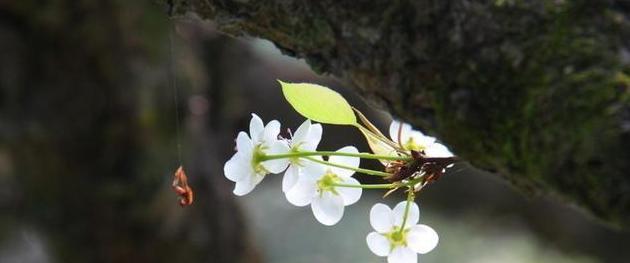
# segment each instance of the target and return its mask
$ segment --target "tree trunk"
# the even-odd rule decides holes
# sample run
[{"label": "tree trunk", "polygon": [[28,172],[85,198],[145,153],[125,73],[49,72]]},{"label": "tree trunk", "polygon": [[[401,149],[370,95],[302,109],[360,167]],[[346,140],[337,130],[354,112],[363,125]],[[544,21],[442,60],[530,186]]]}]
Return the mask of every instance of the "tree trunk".
[{"label": "tree trunk", "polygon": [[518,1],[440,1],[436,0],[402,1],[253,1],[175,0],[173,4],[177,13],[191,12],[216,22],[222,31],[237,35],[248,34],[271,40],[286,54],[303,58],[318,72],[331,73],[347,81],[364,97],[388,110],[396,117],[438,136],[459,155],[476,166],[497,173],[517,187],[531,193],[554,193],[569,202],[577,204],[609,223],[626,227],[630,226],[630,72],[628,53],[630,34],[630,5],[621,1]]},{"label": "tree trunk", "polygon": [[[164,150],[175,136],[174,111],[172,107],[173,95],[167,78],[155,80],[150,76],[166,76],[168,20],[156,6],[147,3],[59,0],[36,4],[20,1],[0,4],[0,145],[10,153],[15,181],[14,213],[2,212],[2,216],[16,216],[17,220],[42,232],[55,262],[256,262],[256,253],[251,248],[240,212],[233,199],[222,197],[231,195],[230,187],[219,187],[216,181],[203,181],[198,178],[215,177],[216,171],[209,172],[200,161],[192,162],[188,173],[203,198],[186,210],[179,209],[175,195],[170,190],[171,173],[177,166],[174,143],[169,157],[149,155],[150,150]],[[156,112],[141,113],[141,94],[148,90],[152,98],[165,96]],[[161,202],[162,193],[168,191],[168,203]],[[166,131],[157,129],[160,122],[167,122]]]}]

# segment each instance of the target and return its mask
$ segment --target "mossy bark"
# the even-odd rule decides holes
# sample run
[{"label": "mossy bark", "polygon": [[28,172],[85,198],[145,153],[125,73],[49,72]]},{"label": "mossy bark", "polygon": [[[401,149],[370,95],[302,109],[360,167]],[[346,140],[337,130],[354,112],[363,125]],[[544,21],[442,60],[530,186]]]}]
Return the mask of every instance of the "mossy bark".
[{"label": "mossy bark", "polygon": [[271,40],[286,54],[303,58],[318,72],[331,73],[345,80],[367,99],[381,106],[396,116],[438,136],[459,155],[476,166],[497,173],[518,187],[532,193],[540,192],[557,194],[569,202],[576,203],[608,223],[630,227],[630,69],[628,65],[629,6],[621,1],[528,1],[512,0],[480,1],[447,1],[431,0],[409,1],[300,1],[296,0],[260,1],[177,0],[172,2],[176,13],[193,12],[203,18],[215,21],[222,31],[237,35],[247,34]]}]

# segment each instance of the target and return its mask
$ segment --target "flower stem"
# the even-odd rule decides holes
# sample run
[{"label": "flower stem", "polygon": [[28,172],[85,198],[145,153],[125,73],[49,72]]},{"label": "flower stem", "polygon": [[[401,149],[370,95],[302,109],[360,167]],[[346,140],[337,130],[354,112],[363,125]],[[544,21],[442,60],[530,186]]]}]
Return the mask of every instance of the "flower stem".
[{"label": "flower stem", "polygon": [[390,189],[395,187],[395,185],[393,184],[364,184],[366,185],[361,184],[357,185],[349,184],[342,184],[334,183],[336,184],[331,184],[332,186],[341,187],[357,188],[370,189]]},{"label": "flower stem", "polygon": [[303,152],[293,152],[282,154],[271,155],[267,155],[261,156],[261,161],[265,161],[269,160],[278,159],[301,157],[314,156],[344,156],[357,157],[367,159],[390,160],[398,160],[409,161],[413,159],[412,157],[402,156],[393,156],[377,155],[369,153],[350,153],[346,152],[326,151],[305,151]]},{"label": "flower stem", "polygon": [[421,174],[410,180],[407,183],[403,184],[409,187],[415,187],[418,183],[422,182],[423,179],[425,174],[423,173],[421,173]]},{"label": "flower stem", "polygon": [[390,176],[391,174],[384,172],[374,170],[358,168],[353,167],[344,165],[321,160],[315,158],[309,157],[302,157],[305,159],[318,163],[330,166],[336,167],[366,174],[371,175],[379,176],[383,177]]},{"label": "flower stem", "polygon": [[407,202],[405,208],[403,220],[400,230],[401,234],[404,231],[405,227],[408,217],[411,202],[413,202],[414,198],[415,198],[413,190],[413,188],[410,188],[408,191]]}]

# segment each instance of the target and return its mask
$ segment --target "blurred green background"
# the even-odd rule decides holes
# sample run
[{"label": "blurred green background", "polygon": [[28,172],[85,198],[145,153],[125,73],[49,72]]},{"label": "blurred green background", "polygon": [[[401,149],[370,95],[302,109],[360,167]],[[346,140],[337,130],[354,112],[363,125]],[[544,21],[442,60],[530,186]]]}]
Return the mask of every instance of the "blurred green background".
[{"label": "blurred green background", "polygon": [[[385,262],[368,251],[364,238],[370,231],[368,212],[375,202],[396,203],[403,198],[397,194],[383,200],[379,191],[365,192],[360,202],[347,208],[344,218],[334,228],[318,224],[308,208],[293,207],[285,200],[280,187],[280,176],[269,176],[249,195],[239,198],[230,193],[234,185],[223,177],[222,165],[233,154],[234,138],[239,130],[246,130],[251,112],[257,113],[266,121],[277,119],[287,128],[294,129],[304,120],[284,101],[276,80],[316,82],[337,89],[383,129],[389,126],[390,116],[366,104],[332,77],[316,76],[304,62],[284,56],[269,42],[248,37],[234,38],[216,32],[212,23],[187,16],[170,20],[159,5],[142,1],[0,1],[0,262]],[[440,243],[434,251],[421,257],[421,262],[626,262],[630,255],[630,233],[608,228],[581,212],[552,197],[525,197],[496,177],[460,163],[418,197],[422,223],[432,226],[440,235]],[[177,150],[177,140],[182,142],[183,160],[196,195],[194,206],[182,209],[170,187],[172,173],[179,164]],[[325,126],[321,149],[335,149],[351,144],[367,150],[360,134],[351,128]],[[173,88],[169,83],[169,64],[172,60],[177,78],[181,132],[178,139]],[[171,26],[175,26],[174,51],[170,56],[168,37]],[[377,168],[377,164],[366,162],[364,166]]]}]

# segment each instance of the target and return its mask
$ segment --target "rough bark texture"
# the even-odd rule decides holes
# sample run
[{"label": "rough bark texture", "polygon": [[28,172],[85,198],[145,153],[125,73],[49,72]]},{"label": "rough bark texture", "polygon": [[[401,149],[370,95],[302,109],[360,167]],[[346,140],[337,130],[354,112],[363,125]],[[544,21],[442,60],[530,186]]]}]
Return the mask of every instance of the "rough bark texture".
[{"label": "rough bark texture", "polygon": [[466,1],[421,0],[417,1],[313,1],[285,0],[281,1],[177,0],[173,2],[177,13],[193,12],[203,18],[215,21],[222,31],[237,35],[246,34],[271,40],[287,54],[305,59],[318,72],[331,73],[347,81],[365,97],[389,110],[392,114],[440,137],[458,154],[476,166],[499,174],[520,188],[530,192],[554,193],[585,208],[601,219],[616,225],[630,226],[630,83],[628,62],[629,6],[621,1],[522,1],[518,0]]}]

